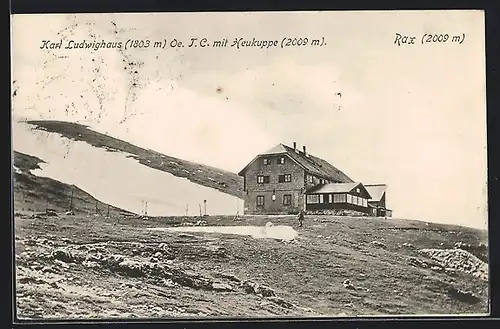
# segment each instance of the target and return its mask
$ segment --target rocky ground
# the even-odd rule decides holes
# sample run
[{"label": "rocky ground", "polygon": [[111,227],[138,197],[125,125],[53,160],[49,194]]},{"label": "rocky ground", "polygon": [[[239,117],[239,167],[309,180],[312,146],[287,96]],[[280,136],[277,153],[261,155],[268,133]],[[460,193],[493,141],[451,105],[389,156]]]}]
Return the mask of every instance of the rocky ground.
[{"label": "rocky ground", "polygon": [[[461,239],[479,247],[479,240],[469,233],[428,229],[404,229],[406,224],[376,219],[337,218],[329,216],[309,218],[305,227],[299,229],[299,237],[291,242],[234,235],[153,231],[146,228],[173,225],[167,218],[150,220],[110,218],[86,215],[33,216],[18,213],[15,219],[16,243],[17,310],[19,318],[82,318],[204,316],[341,316],[399,314],[488,313],[487,265],[471,253],[455,246]],[[228,218],[206,218],[209,225],[263,225],[270,220],[275,224],[293,221],[290,217],[260,218],[255,217],[236,222]]]}]

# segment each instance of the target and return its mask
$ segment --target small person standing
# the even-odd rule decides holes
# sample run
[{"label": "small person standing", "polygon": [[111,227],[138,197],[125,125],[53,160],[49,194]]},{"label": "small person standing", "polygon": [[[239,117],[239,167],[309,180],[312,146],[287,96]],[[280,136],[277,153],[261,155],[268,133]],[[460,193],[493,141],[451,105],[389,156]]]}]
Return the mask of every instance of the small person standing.
[{"label": "small person standing", "polygon": [[303,210],[300,210],[298,216],[297,216],[299,223],[299,227],[303,227],[304,214]]}]

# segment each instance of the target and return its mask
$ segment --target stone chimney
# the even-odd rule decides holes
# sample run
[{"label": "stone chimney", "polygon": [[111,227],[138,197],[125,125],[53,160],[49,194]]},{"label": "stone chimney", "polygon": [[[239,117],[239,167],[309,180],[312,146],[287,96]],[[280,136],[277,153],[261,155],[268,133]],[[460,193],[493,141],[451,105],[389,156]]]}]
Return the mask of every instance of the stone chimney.
[{"label": "stone chimney", "polygon": [[297,146],[296,142],[293,142],[293,146],[294,150],[296,150],[296,146]]},{"label": "stone chimney", "polygon": [[303,148],[303,152],[306,157],[307,155],[306,150],[306,146],[304,144]]}]

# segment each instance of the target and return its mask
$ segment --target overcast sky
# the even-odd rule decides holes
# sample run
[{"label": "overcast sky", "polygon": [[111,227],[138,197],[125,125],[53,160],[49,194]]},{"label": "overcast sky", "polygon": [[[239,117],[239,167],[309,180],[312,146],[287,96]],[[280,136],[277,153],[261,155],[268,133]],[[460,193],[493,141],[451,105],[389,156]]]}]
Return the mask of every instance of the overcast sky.
[{"label": "overcast sky", "polygon": [[[279,143],[305,145],[311,153],[329,161],[356,181],[388,184],[387,201],[395,216],[484,228],[486,221],[486,151],[484,17],[480,11],[416,12],[401,12],[234,13],[35,15],[13,17],[13,79],[16,92],[13,111],[15,118],[56,119],[85,123],[97,130],[167,154],[238,172],[257,154]],[[63,47],[71,40],[123,42],[130,38],[169,42],[174,38],[188,43],[191,37],[207,38],[209,43],[224,38],[229,39],[227,48],[108,49],[93,51],[77,49],[41,50],[42,40],[63,41]],[[235,37],[247,39],[281,40],[285,36],[325,39],[326,45],[319,47],[272,48],[267,50],[255,48],[237,49],[229,47]],[[447,43],[419,44],[423,33],[449,33],[450,39]],[[396,32],[416,36],[416,45],[396,46],[394,40]],[[466,34],[463,44],[451,42],[451,36]]]}]

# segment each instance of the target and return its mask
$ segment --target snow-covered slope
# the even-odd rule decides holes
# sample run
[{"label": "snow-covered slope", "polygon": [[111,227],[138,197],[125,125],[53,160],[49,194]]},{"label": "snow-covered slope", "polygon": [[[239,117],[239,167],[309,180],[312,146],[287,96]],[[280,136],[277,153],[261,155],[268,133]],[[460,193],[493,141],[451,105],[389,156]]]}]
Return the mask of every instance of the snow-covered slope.
[{"label": "snow-covered slope", "polygon": [[147,215],[158,216],[170,216],[189,215],[199,215],[200,204],[204,213],[204,200],[206,200],[207,214],[214,215],[234,215],[243,210],[243,201],[237,197],[197,184],[163,171],[153,169],[138,163],[135,159],[128,157],[126,153],[120,152],[110,152],[81,141],[74,141],[57,134],[34,129],[27,124],[14,122],[13,127],[13,146],[14,150],[40,158],[46,163],[40,164],[41,170],[32,170],[33,175],[48,177],[69,184],[73,184],[86,191],[101,201],[126,210],[137,213],[143,213],[147,201]]}]

